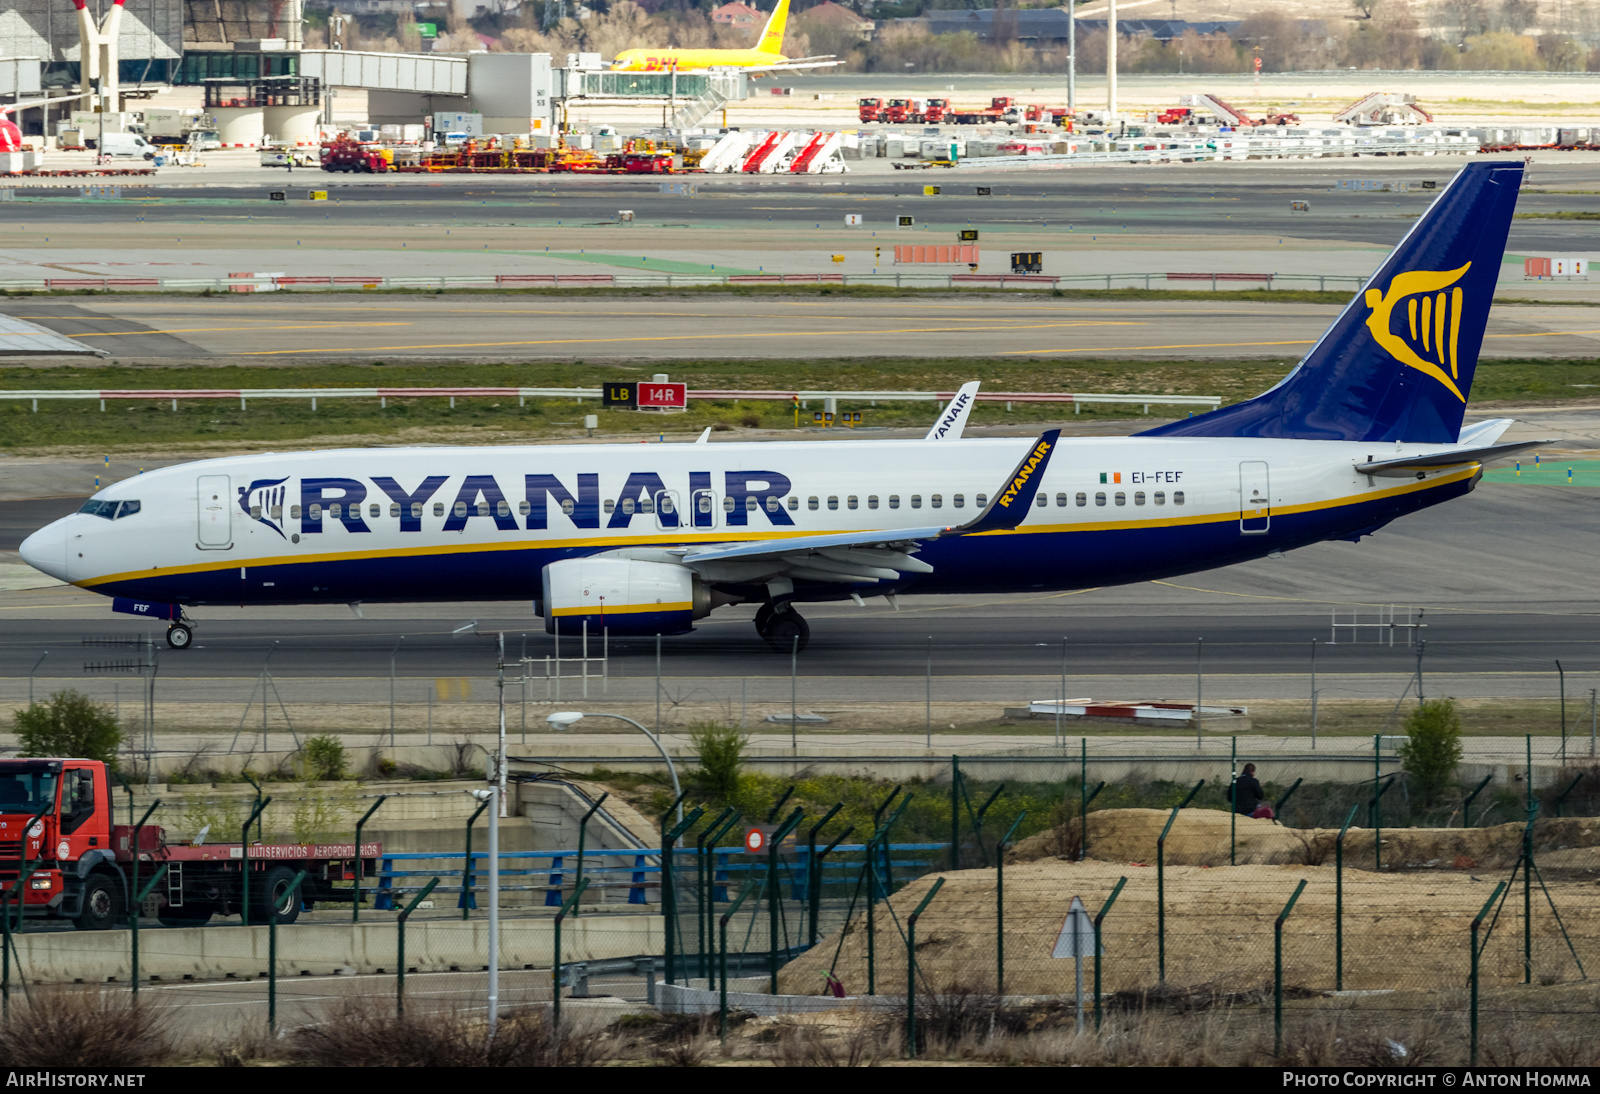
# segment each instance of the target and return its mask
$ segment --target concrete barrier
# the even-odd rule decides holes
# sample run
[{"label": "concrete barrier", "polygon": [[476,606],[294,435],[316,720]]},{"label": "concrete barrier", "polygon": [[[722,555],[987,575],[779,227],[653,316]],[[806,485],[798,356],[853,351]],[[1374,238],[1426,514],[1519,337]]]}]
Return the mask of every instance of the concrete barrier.
[{"label": "concrete barrier", "polygon": [[[267,975],[268,927],[149,928],[140,932],[140,968],[142,976],[163,980],[253,979]],[[369,923],[303,923],[278,929],[278,976],[395,973],[397,925],[392,917]],[[27,933],[15,936],[20,975],[35,984],[125,982],[131,978],[129,931]],[[662,953],[665,940],[664,919],[653,915],[599,915],[567,920],[563,926],[563,961],[592,961]],[[486,969],[488,920],[412,920],[407,927],[406,953],[408,971],[430,972]],[[554,921],[550,917],[501,920],[500,961],[502,968],[541,968],[553,965]]]}]

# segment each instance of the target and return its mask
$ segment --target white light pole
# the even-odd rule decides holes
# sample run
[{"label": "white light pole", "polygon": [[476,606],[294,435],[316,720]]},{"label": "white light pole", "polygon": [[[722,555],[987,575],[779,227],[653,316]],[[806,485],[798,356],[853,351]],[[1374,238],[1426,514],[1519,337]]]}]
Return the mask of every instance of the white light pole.
[{"label": "white light pole", "polygon": [[[487,960],[488,966],[488,1020],[491,1039],[495,1033],[498,1015],[498,939],[499,917],[498,810],[489,809],[489,931]],[[496,768],[500,766],[491,757],[488,774],[489,788],[467,792],[480,802],[490,801],[495,796]]]},{"label": "white light pole", "polygon": [[1117,119],[1118,108],[1117,60],[1118,44],[1118,23],[1117,0],[1109,0],[1107,43],[1108,114],[1107,119],[1108,126]]},{"label": "white light pole", "polygon": [[[666,764],[671,780],[675,800],[682,798],[678,775],[672,760],[657,736],[636,720],[622,715],[598,712],[565,711],[552,713],[547,718],[547,723],[557,730],[564,730],[586,717],[603,717],[616,719],[629,723],[647,736],[655,746]],[[682,821],[683,811],[681,799],[677,806],[678,819]]]}]

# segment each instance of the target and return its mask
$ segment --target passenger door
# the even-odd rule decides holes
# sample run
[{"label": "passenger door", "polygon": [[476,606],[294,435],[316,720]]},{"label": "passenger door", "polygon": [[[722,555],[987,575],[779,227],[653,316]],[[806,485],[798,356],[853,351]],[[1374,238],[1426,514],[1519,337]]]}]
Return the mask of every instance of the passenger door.
[{"label": "passenger door", "polygon": [[231,524],[232,500],[230,496],[230,477],[225,475],[208,475],[199,477],[197,481],[197,546],[205,550],[224,550],[232,547]]},{"label": "passenger door", "polygon": [[1270,525],[1270,490],[1269,467],[1266,461],[1243,461],[1240,465],[1240,532],[1247,535],[1268,533]]}]

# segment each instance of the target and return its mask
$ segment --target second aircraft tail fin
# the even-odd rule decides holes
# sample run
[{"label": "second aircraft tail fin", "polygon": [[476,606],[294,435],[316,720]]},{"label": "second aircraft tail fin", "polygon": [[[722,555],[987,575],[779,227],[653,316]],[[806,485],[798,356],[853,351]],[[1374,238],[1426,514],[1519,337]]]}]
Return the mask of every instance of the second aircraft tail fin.
[{"label": "second aircraft tail fin", "polygon": [[790,0],[780,0],[767,23],[755,48],[761,52],[782,55]]}]

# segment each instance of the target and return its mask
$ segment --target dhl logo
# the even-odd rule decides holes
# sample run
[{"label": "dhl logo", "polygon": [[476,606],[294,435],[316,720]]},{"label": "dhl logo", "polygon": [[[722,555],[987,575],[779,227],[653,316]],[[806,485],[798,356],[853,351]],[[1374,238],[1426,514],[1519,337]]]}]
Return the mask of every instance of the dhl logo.
[{"label": "dhl logo", "polygon": [[[1408,271],[1394,276],[1385,294],[1376,289],[1367,289],[1364,299],[1371,312],[1365,322],[1378,344],[1397,360],[1438,380],[1465,404],[1466,399],[1458,387],[1458,340],[1464,301],[1463,289],[1457,284],[1471,267],[1470,262],[1453,271]],[[1403,300],[1405,304],[1401,331],[1395,331],[1396,313]]]},{"label": "dhl logo", "polygon": [[1019,469],[1017,473],[996,502],[1000,506],[1007,509],[1031,478],[1034,472],[1047,458],[1053,446],[1049,441],[1041,440],[1036,446],[1029,458]]}]

